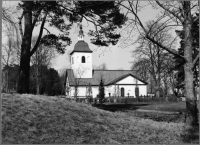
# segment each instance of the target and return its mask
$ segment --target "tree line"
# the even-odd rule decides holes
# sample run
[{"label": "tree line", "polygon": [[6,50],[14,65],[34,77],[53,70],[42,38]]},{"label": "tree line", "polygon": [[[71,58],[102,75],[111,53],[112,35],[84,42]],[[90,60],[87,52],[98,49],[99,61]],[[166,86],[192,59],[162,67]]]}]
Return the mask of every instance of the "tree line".
[{"label": "tree line", "polygon": [[[36,73],[38,65],[32,65],[30,68],[30,92],[32,94],[37,94],[53,96],[56,95],[63,95],[65,94],[64,89],[64,74],[60,76],[58,72],[58,71],[53,68],[49,68],[46,66],[40,66],[40,72],[41,70],[39,77]],[[19,65],[15,65],[9,66],[5,65],[2,71],[2,92],[6,93],[10,93],[17,92],[18,79]]]}]

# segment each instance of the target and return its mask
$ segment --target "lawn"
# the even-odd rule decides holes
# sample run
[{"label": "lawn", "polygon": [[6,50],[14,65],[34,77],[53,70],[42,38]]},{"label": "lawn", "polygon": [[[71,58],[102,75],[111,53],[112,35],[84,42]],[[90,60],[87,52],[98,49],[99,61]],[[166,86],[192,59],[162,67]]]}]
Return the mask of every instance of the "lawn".
[{"label": "lawn", "polygon": [[128,104],[120,103],[106,103],[102,105],[94,105],[95,107],[106,110],[114,112],[117,111],[123,112],[129,115],[138,117],[146,119],[153,119],[151,120],[162,122],[162,121],[169,122],[183,123],[185,122],[185,118],[186,104],[185,102],[180,101],[178,102],[140,102]]},{"label": "lawn", "polygon": [[139,109],[146,110],[164,111],[171,112],[185,112],[186,108],[186,103],[184,102],[178,101],[180,102],[140,102],[128,104],[120,103],[106,103],[102,105],[104,106],[96,105],[96,106],[100,108],[106,109],[110,111],[120,111],[124,109],[127,110],[135,110]]},{"label": "lawn", "polygon": [[13,95],[3,94],[2,97],[2,143],[5,144],[47,144],[103,144],[140,144],[138,143],[147,144],[166,144],[189,143],[199,143],[199,134],[192,129],[185,129],[183,123],[177,123],[157,122],[150,119],[144,119],[130,115],[124,112],[111,112],[99,109],[83,103],[78,103],[61,98],[43,96],[27,95],[19,95],[17,94]]},{"label": "lawn", "polygon": [[156,103],[152,103],[148,105],[144,106],[141,106],[140,109],[149,110],[157,110],[161,111],[174,112],[185,112],[186,110],[186,103],[181,101],[177,102],[168,102],[158,103],[160,102]]}]

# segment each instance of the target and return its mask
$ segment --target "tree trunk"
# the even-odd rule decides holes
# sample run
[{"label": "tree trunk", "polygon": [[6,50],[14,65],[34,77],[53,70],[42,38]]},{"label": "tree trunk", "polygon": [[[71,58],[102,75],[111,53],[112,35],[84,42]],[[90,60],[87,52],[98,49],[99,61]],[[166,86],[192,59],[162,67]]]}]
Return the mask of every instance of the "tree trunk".
[{"label": "tree trunk", "polygon": [[158,78],[156,81],[155,79],[155,89],[156,93],[155,91],[156,95],[155,93],[156,97],[160,97],[160,87],[159,83],[160,85],[159,80]]},{"label": "tree trunk", "polygon": [[160,87],[161,89],[160,84],[161,78],[160,74],[161,70],[160,71],[161,67],[160,56],[161,55],[160,50],[159,46],[158,48],[157,46],[157,54],[158,60],[157,64],[158,62],[157,66],[158,64],[157,69],[158,76],[157,85],[158,89],[157,93],[157,97],[160,97]]},{"label": "tree trunk", "polygon": [[6,93],[9,93],[9,67],[8,65],[8,69],[6,73],[7,75],[6,74],[7,78],[6,76],[7,83],[6,88]]},{"label": "tree trunk", "polygon": [[160,98],[158,97],[160,97],[160,92],[158,84],[156,87],[156,97]]},{"label": "tree trunk", "polygon": [[18,93],[29,93],[29,80],[30,62],[30,50],[31,46],[32,30],[32,11],[33,3],[32,1],[28,1],[24,3],[24,9],[23,7],[24,17],[24,34],[22,40],[21,50],[20,65],[19,74],[18,89]]},{"label": "tree trunk", "polygon": [[36,94],[39,95],[40,93],[40,74],[39,69],[40,65],[39,62],[40,64],[39,60],[40,61],[39,57],[40,53],[39,55],[39,50],[36,50],[36,64],[37,62],[36,69]]},{"label": "tree trunk", "polygon": [[39,95],[40,93],[40,86],[39,73],[39,66],[37,64],[36,71],[36,94]]},{"label": "tree trunk", "polygon": [[193,125],[197,125],[198,122],[197,117],[197,110],[196,99],[194,93],[194,87],[193,80],[194,82],[192,67],[193,66],[192,59],[192,43],[193,41],[191,33],[192,23],[191,13],[190,8],[190,1],[184,1],[183,8],[185,19],[183,26],[184,32],[184,37],[185,35],[184,42],[184,54],[186,61],[184,65],[185,75],[185,79],[186,105],[186,111],[187,109],[186,116],[186,125],[193,126]]}]

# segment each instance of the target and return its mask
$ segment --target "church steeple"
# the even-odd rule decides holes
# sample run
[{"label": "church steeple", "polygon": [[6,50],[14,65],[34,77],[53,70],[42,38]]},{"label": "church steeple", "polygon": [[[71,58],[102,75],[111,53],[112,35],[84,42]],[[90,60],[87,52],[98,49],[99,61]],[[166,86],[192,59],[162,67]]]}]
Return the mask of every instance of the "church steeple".
[{"label": "church steeple", "polygon": [[83,41],[84,36],[82,28],[82,26],[81,24],[79,28],[80,28],[78,36],[78,42],[75,44],[74,49],[70,54],[71,58],[71,69],[72,69],[74,73],[74,77],[77,78],[92,78],[92,50],[90,50],[89,45],[84,41]]},{"label": "church steeple", "polygon": [[78,41],[84,41],[84,36],[82,28],[82,25],[80,23],[80,28],[78,37]]}]

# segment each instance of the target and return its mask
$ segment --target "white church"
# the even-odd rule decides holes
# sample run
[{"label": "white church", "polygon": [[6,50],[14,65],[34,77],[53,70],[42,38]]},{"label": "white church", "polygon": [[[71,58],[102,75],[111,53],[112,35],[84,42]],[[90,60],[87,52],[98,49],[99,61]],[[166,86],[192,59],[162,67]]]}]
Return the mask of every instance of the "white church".
[{"label": "white church", "polygon": [[133,70],[94,70],[92,66],[92,55],[93,51],[89,48],[89,46],[84,40],[84,36],[83,31],[81,25],[79,32],[78,38],[78,42],[75,45],[73,50],[70,54],[70,61],[71,69],[67,69],[66,72],[66,96],[72,97],[76,96],[80,98],[85,98],[88,91],[88,87],[90,86],[90,90],[92,98],[96,98],[99,93],[99,88],[100,80],[102,79],[104,83],[105,93],[105,97],[136,97],[135,92],[135,88],[138,87],[139,89],[139,96],[144,95],[142,96],[147,95],[147,83],[136,76]]}]

